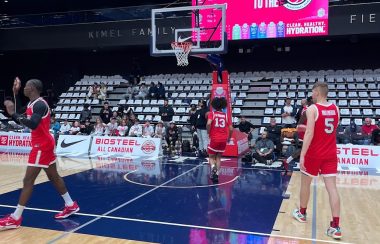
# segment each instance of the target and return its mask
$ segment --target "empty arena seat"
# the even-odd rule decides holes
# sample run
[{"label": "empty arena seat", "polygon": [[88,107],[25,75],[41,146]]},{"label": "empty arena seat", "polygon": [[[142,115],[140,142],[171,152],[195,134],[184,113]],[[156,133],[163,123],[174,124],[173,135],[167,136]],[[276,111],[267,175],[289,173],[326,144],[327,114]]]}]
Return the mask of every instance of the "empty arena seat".
[{"label": "empty arena seat", "polygon": [[336,92],[328,92],[328,98],[336,98],[337,97],[336,94],[337,96]]},{"label": "empty arena seat", "polygon": [[277,85],[272,85],[270,89],[272,91],[278,91],[279,90],[279,86]]},{"label": "empty arena seat", "polygon": [[144,121],[145,117],[145,115],[138,115],[137,117],[139,121],[140,119],[140,122]]},{"label": "empty arena seat", "polygon": [[155,117],[154,115],[153,121],[155,122],[159,122],[161,120],[161,116],[157,115]]},{"label": "empty arena seat", "polygon": [[360,106],[364,107],[371,106],[369,100],[360,100]]},{"label": "empty arena seat", "polygon": [[363,115],[368,116],[373,116],[373,114],[374,114],[372,109],[364,109],[363,111]]},{"label": "empty arena seat", "polygon": [[350,121],[351,122],[349,118],[343,118],[341,121],[341,125],[345,126],[350,125]]},{"label": "empty arena seat", "polygon": [[62,111],[62,106],[57,106],[55,109],[56,112],[61,111]]},{"label": "empty arena seat", "polygon": [[236,106],[242,106],[243,104],[243,100],[236,100],[235,103]]},{"label": "empty arena seat", "polygon": [[354,116],[361,116],[362,114],[361,115],[361,110],[359,109],[352,109],[351,114]]},{"label": "empty arena seat", "polygon": [[375,98],[379,98],[380,96],[379,92],[377,91],[374,91],[370,92],[370,97]]},{"label": "empty arena seat", "polygon": [[356,125],[360,126],[364,124],[363,123],[362,119],[355,119],[354,121]]},{"label": "empty arena seat", "polygon": [[373,100],[372,105],[378,107],[380,106],[380,100]]},{"label": "empty arena seat", "polygon": [[298,90],[301,91],[299,90],[303,91],[306,90],[306,85],[301,84],[301,85],[298,86]]},{"label": "empty arena seat", "polygon": [[306,96],[305,92],[298,92],[298,98],[305,98]]},{"label": "empty arena seat", "polygon": [[285,105],[285,101],[283,99],[279,99],[281,100],[278,100],[277,105],[282,107],[283,106]]},{"label": "empty arena seat", "polygon": [[360,93],[359,91],[359,97],[362,98],[368,98],[368,93],[366,92],[361,91]]},{"label": "empty arena seat", "polygon": [[339,98],[346,98],[346,92],[339,92],[338,95]]},{"label": "empty arena seat", "polygon": [[277,93],[274,92],[270,92],[268,95],[269,98],[276,98],[277,97]]},{"label": "empty arena seat", "polygon": [[234,113],[232,114],[240,114],[241,113],[241,109],[239,108],[234,108],[232,112]]},{"label": "empty arena seat", "polygon": [[149,105],[150,104],[150,100],[143,100],[143,103],[141,104],[145,105]]},{"label": "empty arena seat", "polygon": [[142,112],[145,113],[151,113],[151,109],[153,108],[150,107],[145,107]]},{"label": "empty arena seat", "polygon": [[287,97],[294,98],[296,97],[296,93],[294,92],[289,92],[287,96]]},{"label": "empty arena seat", "polygon": [[75,112],[77,108],[76,106],[70,106],[69,111],[71,112]]},{"label": "empty arena seat", "polygon": [[276,115],[280,115],[281,113],[281,108],[276,108],[275,113]]},{"label": "empty arena seat", "polygon": [[61,118],[61,114],[60,113],[56,113],[55,116],[56,119],[60,119]]},{"label": "empty arena seat", "polygon": [[153,120],[153,116],[151,115],[146,115],[145,120],[146,121],[152,122],[151,121]]},{"label": "empty arena seat", "polygon": [[269,124],[270,122],[270,117],[264,117],[262,123],[265,124]]},{"label": "empty arena seat", "polygon": [[357,100],[350,100],[350,106],[359,106],[359,101]]},{"label": "empty arena seat", "polygon": [[340,107],[344,107],[348,106],[348,101],[346,100],[339,100],[338,103],[339,108]]},{"label": "empty arena seat", "polygon": [[84,108],[83,106],[78,106],[76,109],[77,112],[81,112]]},{"label": "empty arena seat", "polygon": [[134,100],[130,99],[132,100],[128,100],[126,104],[129,105],[133,105],[134,104]]},{"label": "empty arena seat", "polygon": [[135,112],[138,113],[142,113],[143,111],[143,107],[136,107]]},{"label": "empty arena seat", "polygon": [[358,96],[357,92],[350,91],[348,94],[348,97],[353,98],[357,98]]},{"label": "empty arena seat", "polygon": [[375,111],[375,115],[380,116],[380,109],[376,109]]},{"label": "empty arena seat", "polygon": [[180,122],[180,116],[173,116],[173,121],[176,123]]},{"label": "empty arena seat", "polygon": [[376,90],[377,89],[377,85],[375,83],[372,83],[368,84],[368,89],[371,90]]},{"label": "empty arena seat", "polygon": [[273,100],[267,100],[267,105],[270,106],[274,106],[275,105],[275,101]]},{"label": "empty arena seat", "polygon": [[68,114],[64,113],[65,114],[62,114],[60,119],[65,119],[63,120],[68,119]]},{"label": "empty arena seat", "polygon": [[341,116],[342,115],[344,115],[349,116],[350,114],[350,110],[348,109],[340,109]]},{"label": "empty arena seat", "polygon": [[264,112],[265,115],[273,115],[274,111],[273,108],[266,108]]},{"label": "empty arena seat", "polygon": [[76,115],[74,114],[70,114],[68,117],[69,120],[74,120],[76,117]]},{"label": "empty arena seat", "polygon": [[134,103],[132,104],[137,105],[142,105],[142,100],[134,100]]},{"label": "empty arena seat", "polygon": [[278,98],[286,98],[287,96],[285,92],[281,92],[278,94]]}]

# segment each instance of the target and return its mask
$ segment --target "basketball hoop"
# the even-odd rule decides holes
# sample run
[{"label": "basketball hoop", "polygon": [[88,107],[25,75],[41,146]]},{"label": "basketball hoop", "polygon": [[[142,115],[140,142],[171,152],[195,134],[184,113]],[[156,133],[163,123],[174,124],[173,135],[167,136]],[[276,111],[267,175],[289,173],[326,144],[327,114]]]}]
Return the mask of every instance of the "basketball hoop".
[{"label": "basketball hoop", "polygon": [[183,67],[188,65],[188,56],[193,46],[193,43],[191,42],[172,42],[171,45],[172,49],[173,49],[177,59],[177,65]]}]

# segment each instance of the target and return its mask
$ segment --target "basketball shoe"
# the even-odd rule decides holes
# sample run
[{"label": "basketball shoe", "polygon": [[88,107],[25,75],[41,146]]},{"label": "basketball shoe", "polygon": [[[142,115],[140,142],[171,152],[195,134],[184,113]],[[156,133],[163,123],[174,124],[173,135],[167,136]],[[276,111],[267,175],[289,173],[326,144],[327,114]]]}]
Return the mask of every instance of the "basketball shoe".
[{"label": "basketball shoe", "polygon": [[13,229],[15,229],[20,227],[22,221],[22,217],[21,217],[17,220],[16,220],[10,215],[6,215],[5,217],[0,219],[0,230]]},{"label": "basketball shoe", "polygon": [[299,209],[295,209],[293,212],[293,214],[292,214],[295,219],[302,223],[306,223],[306,213],[305,215],[301,213]]},{"label": "basketball shoe", "polygon": [[73,214],[77,213],[80,209],[76,201],[73,202],[75,203],[71,206],[65,206],[63,210],[55,215],[55,218],[58,219],[63,219],[68,217]]},{"label": "basketball shoe", "polygon": [[[335,239],[341,239],[342,237],[342,235],[340,227],[334,227],[330,226],[327,230],[326,233],[326,235]],[[331,225],[331,223],[329,224]]]}]

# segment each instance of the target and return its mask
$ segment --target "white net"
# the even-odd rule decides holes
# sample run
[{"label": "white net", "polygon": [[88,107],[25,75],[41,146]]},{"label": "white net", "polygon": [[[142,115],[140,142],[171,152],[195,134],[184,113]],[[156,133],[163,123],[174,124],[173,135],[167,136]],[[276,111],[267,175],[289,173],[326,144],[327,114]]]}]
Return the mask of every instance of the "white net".
[{"label": "white net", "polygon": [[177,60],[177,65],[180,66],[186,66],[189,64],[188,60],[188,56],[192,48],[193,44],[192,42],[173,42],[171,45],[172,49],[174,50]]}]

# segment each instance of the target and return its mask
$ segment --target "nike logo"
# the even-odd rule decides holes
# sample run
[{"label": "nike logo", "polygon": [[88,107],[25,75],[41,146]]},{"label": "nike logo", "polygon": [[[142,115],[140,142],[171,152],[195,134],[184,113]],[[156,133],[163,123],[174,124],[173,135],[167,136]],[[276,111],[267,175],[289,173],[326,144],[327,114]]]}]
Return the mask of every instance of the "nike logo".
[{"label": "nike logo", "polygon": [[61,147],[64,148],[74,145],[83,141],[84,141],[86,140],[82,140],[69,143],[65,143],[65,141],[64,139],[61,143]]},{"label": "nike logo", "polygon": [[178,42],[184,42],[192,38],[192,36],[184,38],[183,39],[180,35],[178,38]]}]

